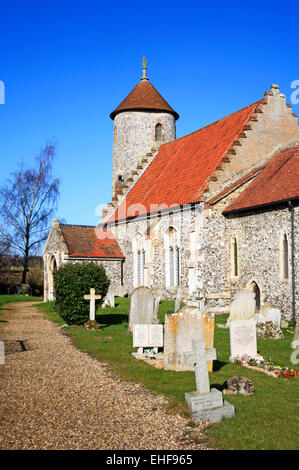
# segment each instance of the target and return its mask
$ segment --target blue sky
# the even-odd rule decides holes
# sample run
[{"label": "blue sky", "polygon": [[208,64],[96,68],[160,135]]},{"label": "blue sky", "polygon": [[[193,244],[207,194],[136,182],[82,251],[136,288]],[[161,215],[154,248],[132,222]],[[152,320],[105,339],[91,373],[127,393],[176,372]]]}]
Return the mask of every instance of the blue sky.
[{"label": "blue sky", "polygon": [[[238,2],[162,1],[158,2],[120,1],[109,2],[85,0],[84,2],[63,0],[47,2],[36,1],[0,2],[0,22],[0,80],[5,83],[5,104],[0,106],[0,159],[1,165],[0,186],[23,158],[26,165],[32,164],[35,156],[49,139],[57,142],[57,154],[54,165],[54,174],[61,179],[60,198],[56,216],[74,224],[96,224],[100,219],[94,214],[97,206],[111,200],[111,177],[113,122],[109,116],[138,82],[142,74],[142,56],[146,55],[148,63],[148,75],[152,83],[181,117],[177,122],[177,137],[187,134],[261,98],[272,83],[278,83],[290,102],[291,82],[299,79],[297,11],[293,2],[258,1]],[[298,113],[299,104],[293,110]]]}]

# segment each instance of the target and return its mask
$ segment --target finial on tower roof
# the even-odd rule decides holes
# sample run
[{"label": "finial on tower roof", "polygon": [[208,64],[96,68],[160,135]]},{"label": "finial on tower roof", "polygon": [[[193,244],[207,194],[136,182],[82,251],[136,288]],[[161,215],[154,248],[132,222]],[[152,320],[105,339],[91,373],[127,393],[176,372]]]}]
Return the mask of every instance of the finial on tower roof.
[{"label": "finial on tower roof", "polygon": [[145,56],[143,56],[143,74],[141,80],[149,80],[147,76],[146,77],[147,69],[147,64]]}]

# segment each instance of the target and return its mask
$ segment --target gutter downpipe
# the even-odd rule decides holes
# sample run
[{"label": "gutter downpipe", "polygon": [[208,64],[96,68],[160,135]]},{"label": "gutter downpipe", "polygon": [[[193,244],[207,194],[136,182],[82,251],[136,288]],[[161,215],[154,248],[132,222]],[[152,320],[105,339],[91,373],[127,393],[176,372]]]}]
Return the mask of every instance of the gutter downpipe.
[{"label": "gutter downpipe", "polygon": [[295,239],[294,218],[294,207],[291,201],[289,199],[288,204],[291,215],[291,256],[292,278],[292,324],[295,329],[296,321],[296,310],[295,289]]}]

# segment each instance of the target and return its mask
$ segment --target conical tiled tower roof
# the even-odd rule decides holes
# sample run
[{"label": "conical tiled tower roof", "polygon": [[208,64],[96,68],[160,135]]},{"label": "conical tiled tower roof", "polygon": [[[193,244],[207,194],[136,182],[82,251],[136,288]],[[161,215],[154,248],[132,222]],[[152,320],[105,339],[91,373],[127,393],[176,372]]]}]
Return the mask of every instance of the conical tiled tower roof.
[{"label": "conical tiled tower roof", "polygon": [[147,77],[145,75],[141,80],[125,99],[122,102],[110,115],[111,119],[114,119],[117,114],[121,112],[128,111],[143,111],[166,112],[170,113],[174,115],[175,119],[179,119],[179,116],[164,99],[151,83],[149,82]]}]

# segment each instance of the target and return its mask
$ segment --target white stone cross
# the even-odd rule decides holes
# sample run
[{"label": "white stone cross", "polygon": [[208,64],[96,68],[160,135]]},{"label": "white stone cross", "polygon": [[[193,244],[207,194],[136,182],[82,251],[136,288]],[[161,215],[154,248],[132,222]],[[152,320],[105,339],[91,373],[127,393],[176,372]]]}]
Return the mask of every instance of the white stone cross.
[{"label": "white stone cross", "polygon": [[90,294],[88,295],[84,295],[84,299],[86,300],[90,300],[90,320],[93,321],[95,320],[95,300],[101,299],[101,295],[95,295],[95,290],[94,288],[90,288]]},{"label": "white stone cross", "polygon": [[184,354],[186,362],[190,365],[196,365],[195,370],[196,387],[197,391],[201,394],[206,394],[210,392],[210,388],[207,361],[216,360],[216,348],[211,348],[206,351],[204,339],[199,338],[195,338],[192,342],[193,347],[191,352],[185,352]]}]

